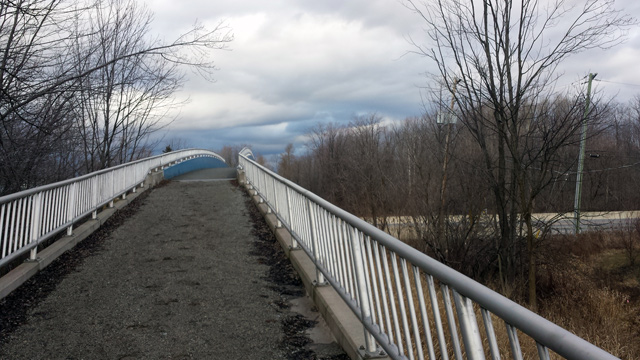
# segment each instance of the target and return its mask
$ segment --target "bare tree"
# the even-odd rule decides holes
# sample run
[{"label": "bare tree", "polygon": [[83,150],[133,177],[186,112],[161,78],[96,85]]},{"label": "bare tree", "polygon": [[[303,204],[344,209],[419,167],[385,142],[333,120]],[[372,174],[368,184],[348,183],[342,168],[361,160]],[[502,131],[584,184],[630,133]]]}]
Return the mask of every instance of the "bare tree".
[{"label": "bare tree", "polygon": [[501,235],[497,244],[502,279],[515,272],[512,249],[516,241],[519,218],[525,222],[527,231],[529,286],[529,304],[536,308],[535,265],[535,240],[532,226],[531,213],[541,185],[547,183],[551,173],[556,170],[554,158],[560,148],[574,138],[578,123],[574,121],[567,124],[557,119],[545,118],[544,110],[555,107],[550,102],[556,67],[569,56],[591,48],[609,48],[624,39],[620,31],[633,24],[634,20],[615,9],[613,0],[587,0],[581,8],[568,7],[563,0],[543,2],[533,0],[495,0],[473,1],[443,0],[432,2],[407,0],[404,4],[423,19],[431,44],[423,45],[413,42],[418,53],[432,60],[437,67],[437,77],[442,78],[447,88],[453,92],[454,79],[460,79],[455,101],[462,120],[473,134],[484,157],[485,175],[494,194]]},{"label": "bare tree", "polygon": [[210,77],[215,67],[210,57],[210,50],[225,49],[233,37],[227,26],[222,21],[212,29],[208,29],[198,24],[169,44],[156,39],[132,51],[112,54],[93,66],[87,66],[78,73],[76,62],[71,60],[71,55],[68,50],[77,43],[77,38],[94,35],[68,29],[78,29],[74,24],[93,8],[104,8],[124,1],[115,0],[107,3],[101,0],[83,7],[75,7],[62,0],[51,0],[47,1],[29,0],[10,1],[2,0],[0,4],[0,34],[5,50],[1,77],[3,107],[0,111],[0,121],[17,112],[32,102],[50,94],[60,94],[62,89],[71,90],[77,81],[111,64],[126,59],[149,55],[175,63],[189,66],[205,76]]},{"label": "bare tree", "polygon": [[636,263],[640,249],[640,219],[624,219],[620,218],[619,220],[621,224],[620,229],[614,232],[617,244],[622,249],[628,263],[628,266],[633,267]]},{"label": "bare tree", "polygon": [[189,142],[187,139],[179,137],[173,137],[165,141],[164,139],[160,142],[163,142],[167,144],[162,152],[165,153],[182,149],[186,149],[190,147]]},{"label": "bare tree", "polygon": [[238,167],[238,155],[241,150],[245,147],[251,149],[251,145],[245,144],[239,145],[224,145],[222,149],[218,153],[222,156],[229,167]]},{"label": "bare tree", "polygon": [[[165,107],[171,90],[179,86],[180,74],[176,67],[186,65],[208,77],[214,68],[210,50],[223,49],[233,38],[223,22],[210,31],[199,24],[170,43],[150,38],[148,31],[149,16],[132,1],[128,2],[121,0],[73,3],[61,0],[0,0],[0,123],[0,158],[3,164],[0,181],[0,192],[7,193],[48,181],[40,175],[48,172],[34,170],[60,159],[55,148],[57,144],[80,144],[81,137],[76,131],[93,136],[88,139],[94,145],[72,146],[64,149],[75,149],[74,154],[86,148],[94,149],[99,161],[92,161],[84,170],[102,167],[113,162],[122,162],[148,152],[151,145],[146,143],[147,136],[163,110],[161,101],[148,102],[148,97],[163,99]],[[83,115],[100,113],[109,117],[109,132],[102,132],[78,120]],[[56,177],[73,175],[79,172],[77,155],[65,159],[64,173]],[[119,130],[111,128],[114,123],[119,124]],[[48,169],[63,168],[52,164]],[[108,101],[109,109],[104,106]]]},{"label": "bare tree", "polygon": [[[144,142],[152,132],[158,129],[158,122],[173,105],[171,96],[181,85],[181,76],[175,64],[144,54],[135,57],[124,57],[126,54],[138,52],[147,47],[146,39],[148,35],[151,18],[151,14],[145,9],[138,6],[135,2],[123,0],[113,0],[103,4],[98,2],[77,27],[87,24],[85,29],[81,29],[77,32],[91,34],[83,37],[77,35],[75,43],[77,72],[82,73],[88,68],[97,67],[95,71],[78,81],[79,90],[75,92],[76,98],[77,119],[83,140],[87,171],[91,171],[133,160],[145,149]],[[114,56],[123,56],[122,61],[112,62],[103,67],[98,66]]]},{"label": "bare tree", "polygon": [[284,153],[279,156],[278,164],[277,168],[280,175],[288,179],[292,179],[295,173],[294,164],[295,164],[294,145],[290,142],[285,148]]},{"label": "bare tree", "polygon": [[56,22],[65,18],[60,0],[44,1],[2,1],[0,3],[0,68],[0,160],[2,164],[0,172],[0,194],[10,193],[38,184],[46,173],[56,167],[51,165],[48,170],[42,172],[35,170],[46,162],[58,142],[64,143],[68,140],[72,125],[67,121],[71,108],[69,104],[69,95],[63,92],[46,92],[28,101],[32,94],[40,90],[48,78],[62,74],[60,67],[63,57],[59,52],[61,42],[68,33],[58,27]]},{"label": "bare tree", "polygon": [[335,204],[341,204],[348,210],[354,211],[353,204],[350,200],[348,188],[351,184],[349,180],[347,160],[349,143],[346,136],[346,128],[333,123],[327,124],[320,124],[311,130],[308,136],[310,140],[308,147],[313,156],[313,175],[309,180],[310,190],[321,195],[327,200]]},{"label": "bare tree", "polygon": [[[487,188],[479,175],[477,165],[482,159],[468,131],[458,124],[451,126],[451,144],[449,157],[448,182],[449,194],[446,198],[445,211],[441,212],[441,193],[444,156],[446,137],[448,130],[436,123],[436,112],[428,112],[419,118],[410,118],[394,127],[394,141],[392,147],[395,151],[393,162],[400,166],[394,172],[403,175],[393,180],[397,186],[391,188],[392,197],[400,199],[394,211],[411,219],[410,225],[416,240],[415,246],[442,262],[472,276],[486,273],[491,264],[485,260],[491,250],[490,241],[493,231],[483,211],[488,206],[484,194]],[[439,226],[443,226],[447,231],[441,232]],[[484,221],[479,220],[484,216]]]},{"label": "bare tree", "polygon": [[395,183],[391,178],[390,170],[393,164],[393,156],[390,132],[381,124],[382,118],[374,112],[366,115],[356,116],[349,126],[347,134],[348,138],[347,143],[353,146],[346,162],[349,173],[349,178],[355,180],[350,183],[355,185],[349,191],[353,198],[352,202],[361,213],[371,220],[372,224],[383,229],[387,229],[387,217],[392,215],[392,196],[390,188]]},{"label": "bare tree", "polygon": [[256,162],[260,165],[265,167],[270,170],[272,170],[272,168],[265,157],[261,154],[257,154],[256,157]]}]

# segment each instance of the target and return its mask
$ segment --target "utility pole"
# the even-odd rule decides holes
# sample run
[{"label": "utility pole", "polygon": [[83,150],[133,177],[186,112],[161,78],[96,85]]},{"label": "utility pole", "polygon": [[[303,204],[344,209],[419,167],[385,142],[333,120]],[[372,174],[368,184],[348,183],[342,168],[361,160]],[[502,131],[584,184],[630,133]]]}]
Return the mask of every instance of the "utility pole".
[{"label": "utility pole", "polygon": [[574,203],[574,210],[575,232],[576,235],[580,233],[580,209],[581,197],[582,183],[584,163],[586,143],[587,125],[587,119],[589,111],[590,101],[590,96],[593,79],[598,75],[591,73],[588,76],[588,83],[586,101],[585,109],[583,118],[578,165]]},{"label": "utility pole", "polygon": [[438,241],[442,244],[444,233],[443,229],[444,219],[444,210],[446,199],[447,168],[448,162],[448,155],[449,151],[452,122],[454,114],[453,110],[455,101],[455,94],[458,82],[461,80],[454,77],[452,91],[452,96],[449,110],[450,114],[446,121],[447,131],[445,141],[445,145],[443,165],[443,173],[442,178],[440,199],[441,201],[439,209],[437,228],[437,233]]}]

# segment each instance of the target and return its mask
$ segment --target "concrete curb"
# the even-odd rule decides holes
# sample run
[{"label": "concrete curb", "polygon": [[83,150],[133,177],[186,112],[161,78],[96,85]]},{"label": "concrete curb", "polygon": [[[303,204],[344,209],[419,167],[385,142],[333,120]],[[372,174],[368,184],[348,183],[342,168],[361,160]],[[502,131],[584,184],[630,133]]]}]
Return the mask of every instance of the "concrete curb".
[{"label": "concrete curb", "polygon": [[[291,235],[287,229],[282,227],[277,228],[277,218],[273,213],[269,213],[267,205],[261,202],[260,196],[251,195],[253,201],[265,218],[266,222],[275,235],[287,256],[303,281],[306,290],[315,304],[339,344],[351,359],[358,360],[363,359],[358,350],[365,343],[363,327],[356,316],[334,289],[330,286],[315,286],[313,282],[316,276],[315,271],[315,265],[303,250],[291,250]],[[246,184],[243,184],[252,195],[253,193]],[[382,359],[389,359],[389,357],[383,357]]]},{"label": "concrete curb", "polygon": [[135,192],[129,192],[125,199],[121,199],[114,203],[114,208],[108,208],[98,213],[96,219],[91,219],[74,229],[72,236],[65,236],[38,252],[37,261],[27,261],[19,265],[4,276],[0,278],[0,299],[5,297],[34,275],[50,264],[57,258],[65,252],[73,248],[77,244],[86,238],[104,224],[106,220],[114,214],[117,210],[121,209],[129,204],[143,192],[153,187],[163,180],[163,172],[156,172],[148,175],[144,182],[145,186],[142,188],[137,188]]}]

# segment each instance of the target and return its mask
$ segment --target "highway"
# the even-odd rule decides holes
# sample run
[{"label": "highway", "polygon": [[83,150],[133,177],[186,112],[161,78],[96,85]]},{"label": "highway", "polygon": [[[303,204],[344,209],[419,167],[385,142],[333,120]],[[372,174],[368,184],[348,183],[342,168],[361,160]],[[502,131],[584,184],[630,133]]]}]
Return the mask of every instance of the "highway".
[{"label": "highway", "polygon": [[[589,218],[581,220],[581,232],[594,231],[603,231],[622,230],[631,228],[632,230],[635,226],[635,222],[639,219],[635,218],[620,218],[616,219],[600,218]],[[563,234],[567,234],[574,233],[575,229],[575,223],[574,219],[561,219],[555,222],[554,222],[551,228],[552,233]]]},{"label": "highway", "polygon": [[[636,221],[640,220],[640,211],[612,211],[610,212],[583,212],[581,218],[581,232],[592,231],[607,231],[629,229],[634,229]],[[575,224],[572,211],[567,213],[542,213],[532,214],[535,229],[542,229],[545,224],[552,223],[551,228],[551,233],[556,234],[572,234],[575,230]],[[411,218],[404,216],[387,217],[388,225],[396,230],[391,234],[396,236],[398,227],[403,228],[412,223]],[[492,215],[483,215],[481,221],[486,222],[494,221]],[[461,215],[454,215],[450,217],[451,221],[456,222],[461,221]],[[371,222],[371,219],[363,218],[366,221]]]},{"label": "highway", "polygon": [[[610,212],[583,212],[581,215],[581,232],[592,231],[607,231],[629,229],[635,227],[635,223],[640,217],[640,211],[612,211]],[[561,214],[548,213],[532,214],[537,228],[540,228],[543,223],[552,223],[551,228],[551,232],[557,234],[570,234],[575,232],[575,222],[573,212]]]}]

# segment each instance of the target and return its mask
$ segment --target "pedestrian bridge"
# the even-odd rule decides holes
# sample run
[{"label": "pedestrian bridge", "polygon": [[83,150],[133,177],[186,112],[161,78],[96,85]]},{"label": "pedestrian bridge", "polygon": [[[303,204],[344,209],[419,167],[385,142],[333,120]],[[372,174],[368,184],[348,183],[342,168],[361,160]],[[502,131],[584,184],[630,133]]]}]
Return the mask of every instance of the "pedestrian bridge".
[{"label": "pedestrian bridge", "polygon": [[[278,294],[265,283],[263,264],[251,257],[252,226],[244,201],[250,197],[267,221],[305,285],[307,291],[345,352],[352,358],[439,359],[565,358],[570,359],[617,359],[606,352],[408,246],[380,230],[257,164],[249,150],[240,152],[237,178],[239,187],[228,181],[192,181],[163,183],[151,191],[129,218],[110,234],[99,254],[88,258],[80,271],[69,274],[46,299],[29,311],[28,321],[16,329],[0,347],[1,358],[283,358],[286,351],[278,347]],[[211,151],[188,149],[158,156],[0,198],[0,270],[0,298],[8,294],[98,228],[117,209],[126,210],[130,201],[166,178],[188,177],[191,171],[211,167],[225,168],[224,159]]]}]

